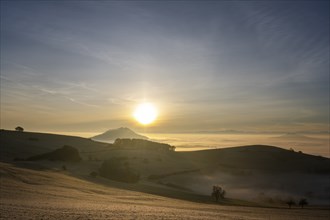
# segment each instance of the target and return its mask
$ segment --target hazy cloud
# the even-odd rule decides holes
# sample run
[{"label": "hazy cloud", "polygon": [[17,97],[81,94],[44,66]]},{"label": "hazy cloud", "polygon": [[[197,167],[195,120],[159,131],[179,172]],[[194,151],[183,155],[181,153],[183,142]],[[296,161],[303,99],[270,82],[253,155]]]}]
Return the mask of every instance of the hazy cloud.
[{"label": "hazy cloud", "polygon": [[[21,119],[27,117],[31,121],[37,117],[30,113],[35,110],[55,121],[60,117],[70,117],[68,124],[78,120],[85,114],[89,121],[113,120],[117,117],[129,121],[135,105],[144,100],[155,102],[160,108],[161,115],[155,128],[167,130],[174,126],[179,130],[194,130],[196,125],[202,130],[218,128],[241,129],[253,127],[257,129],[274,128],[275,124],[296,129],[322,129],[328,124],[329,96],[329,2],[324,1],[276,2],[249,1],[171,2],[97,2],[90,1],[76,2],[72,1],[60,2],[8,2],[1,2],[1,117],[5,127],[15,123],[14,111]],[[26,112],[18,110],[23,105]]]}]

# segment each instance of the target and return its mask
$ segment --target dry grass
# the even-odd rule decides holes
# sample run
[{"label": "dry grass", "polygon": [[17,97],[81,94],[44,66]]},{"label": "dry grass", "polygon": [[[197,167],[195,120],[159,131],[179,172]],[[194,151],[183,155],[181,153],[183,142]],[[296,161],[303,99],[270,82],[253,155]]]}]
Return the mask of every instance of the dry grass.
[{"label": "dry grass", "polygon": [[1,183],[1,194],[0,207],[1,219],[225,219],[276,219],[287,220],[300,219],[304,220],[311,219],[329,219],[330,214],[329,210],[295,209],[278,209],[249,207],[229,206],[210,204],[206,204],[191,202],[143,193],[111,186],[106,186],[79,179],[68,175],[62,171],[38,171],[15,167],[9,164],[1,163]]},{"label": "dry grass", "polygon": [[[1,140],[0,157],[0,168],[0,219],[7,219],[226,219],[303,219],[329,219],[330,211],[312,208],[302,209],[298,208],[290,209],[284,208],[261,208],[257,203],[227,199],[220,204],[213,204],[209,196],[212,184],[221,184],[228,192],[228,197],[234,198],[245,199],[244,193],[258,195],[258,191],[280,193],[285,190],[283,186],[292,193],[297,190],[296,194],[300,196],[302,192],[313,190],[313,196],[322,196],[327,199],[328,185],[329,180],[327,171],[312,173],[309,168],[313,166],[313,172],[327,168],[330,160],[325,158],[315,157],[282,150],[282,149],[257,146],[185,153],[143,150],[139,148],[135,149],[125,149],[117,148],[112,145],[94,142],[90,140],[82,138],[48,134],[2,131],[0,135]],[[125,184],[104,179],[100,177],[93,178],[88,175],[93,171],[97,171],[104,159],[115,158],[121,158],[127,165],[141,174],[141,181],[137,184]],[[69,145],[78,149],[83,161],[78,163],[45,161],[32,162],[26,161],[13,161],[18,157],[26,158],[41,153],[47,153],[64,145]],[[157,175],[161,178],[153,181],[147,178],[151,175]],[[66,170],[61,169],[65,164]],[[182,186],[188,189],[183,191]],[[269,194],[263,193],[266,198]]]}]

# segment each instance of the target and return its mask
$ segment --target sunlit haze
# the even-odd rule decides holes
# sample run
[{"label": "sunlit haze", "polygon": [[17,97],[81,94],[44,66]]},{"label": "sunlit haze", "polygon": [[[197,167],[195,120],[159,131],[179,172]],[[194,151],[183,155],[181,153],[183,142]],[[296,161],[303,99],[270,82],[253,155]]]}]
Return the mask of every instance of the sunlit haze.
[{"label": "sunlit haze", "polygon": [[330,1],[322,0],[51,0],[0,0],[0,176],[1,219],[112,219],[233,220],[269,219],[276,220],[330,220],[330,41]]},{"label": "sunlit haze", "polygon": [[30,131],[73,132],[102,132],[110,128],[127,127],[142,132],[145,126],[134,119],[132,114],[137,106],[145,100],[155,101],[162,113],[156,121],[148,126],[148,132],[209,132],[229,130],[255,132],[327,132],[329,127],[329,1],[199,1],[78,1],[1,1],[1,128],[12,129],[19,125]]}]

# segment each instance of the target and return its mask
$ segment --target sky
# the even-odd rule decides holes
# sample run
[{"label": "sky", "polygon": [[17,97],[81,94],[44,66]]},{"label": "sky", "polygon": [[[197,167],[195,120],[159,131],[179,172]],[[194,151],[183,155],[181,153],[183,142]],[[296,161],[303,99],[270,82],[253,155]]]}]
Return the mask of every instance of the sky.
[{"label": "sky", "polygon": [[[152,132],[189,132],[235,130],[261,132],[316,132],[329,131],[329,1],[1,1],[1,128],[12,129],[19,125],[31,131],[84,132],[99,132],[112,128],[125,127]],[[133,119],[132,114],[137,105],[145,101],[153,103],[157,106],[159,115],[156,121],[148,126],[142,126]]]}]

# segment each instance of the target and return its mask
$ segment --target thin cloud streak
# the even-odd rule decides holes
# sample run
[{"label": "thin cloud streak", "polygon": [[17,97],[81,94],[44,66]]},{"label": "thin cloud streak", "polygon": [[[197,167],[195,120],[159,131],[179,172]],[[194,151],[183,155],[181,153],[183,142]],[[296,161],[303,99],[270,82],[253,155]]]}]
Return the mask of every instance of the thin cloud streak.
[{"label": "thin cloud streak", "polygon": [[118,117],[127,114],[127,120],[131,120],[130,112],[136,104],[146,99],[157,103],[162,109],[162,118],[159,125],[165,130],[175,126],[183,130],[190,130],[198,124],[205,130],[214,128],[257,127],[261,130],[272,126],[278,119],[284,127],[286,121],[289,130],[294,122],[304,127],[323,120],[324,124],[320,128],[327,124],[329,77],[329,13],[323,10],[328,3],[318,2],[226,2],[192,2],[188,5],[184,2],[134,2],[50,2],[29,4],[17,2],[4,4],[2,16],[6,18],[2,26],[2,35],[1,49],[2,55],[1,77],[2,81],[1,96],[6,107],[1,109],[18,108],[19,103],[14,100],[23,100],[27,108],[35,106],[53,107],[62,106],[58,111],[61,116],[81,108],[81,114],[94,115],[97,122],[99,118]]}]

